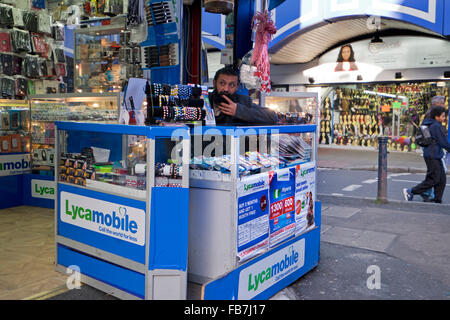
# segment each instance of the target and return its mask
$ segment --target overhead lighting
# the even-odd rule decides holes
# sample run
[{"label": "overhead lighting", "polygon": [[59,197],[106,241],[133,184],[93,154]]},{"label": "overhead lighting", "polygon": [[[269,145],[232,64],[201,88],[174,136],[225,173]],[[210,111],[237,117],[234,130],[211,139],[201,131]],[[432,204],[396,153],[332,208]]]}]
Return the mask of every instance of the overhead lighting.
[{"label": "overhead lighting", "polygon": [[402,79],[403,77],[402,73],[400,72],[396,72],[395,75],[395,79]]},{"label": "overhead lighting", "polygon": [[316,80],[312,77],[308,77],[310,78],[308,80],[310,84],[313,84],[315,81]]},{"label": "overhead lighting", "polygon": [[374,35],[369,44],[369,51],[373,53],[376,53],[380,51],[384,46],[384,41],[380,38],[379,31],[379,30],[378,27]]},{"label": "overhead lighting", "polygon": [[362,81],[363,79],[362,75],[358,75],[357,78],[358,81]]},{"label": "overhead lighting", "polygon": [[444,74],[444,78],[450,78],[450,71],[445,71]]}]

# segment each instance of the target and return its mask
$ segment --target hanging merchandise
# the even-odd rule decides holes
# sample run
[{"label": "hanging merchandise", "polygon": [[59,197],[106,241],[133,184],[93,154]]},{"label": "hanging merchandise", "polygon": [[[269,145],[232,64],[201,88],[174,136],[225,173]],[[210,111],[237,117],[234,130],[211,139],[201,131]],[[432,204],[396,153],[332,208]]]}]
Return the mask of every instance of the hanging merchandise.
[{"label": "hanging merchandise", "polygon": [[127,17],[127,25],[130,26],[139,26],[142,22],[141,14],[140,9],[140,2],[142,1],[136,0],[129,0],[128,4]]},{"label": "hanging merchandise", "polygon": [[0,5],[0,25],[5,26],[12,27],[14,24],[14,20],[12,7],[7,5]]},{"label": "hanging merchandise", "polygon": [[204,0],[204,7],[206,12],[217,13],[224,14],[228,14],[232,12],[234,8],[234,0]]},{"label": "hanging merchandise", "polygon": [[11,38],[13,45],[14,50],[15,52],[19,52],[23,51],[26,52],[30,52],[32,51],[30,33],[27,31],[22,30],[15,28],[14,27],[11,33]]},{"label": "hanging merchandise", "polygon": [[251,66],[256,66],[257,70],[256,74],[261,82],[260,88],[261,92],[269,93],[271,91],[270,76],[270,65],[268,53],[268,44],[272,37],[277,32],[274,22],[270,18],[269,12],[266,9],[265,13],[257,12],[252,19],[252,28],[255,32],[255,41],[253,55],[251,61]]},{"label": "hanging merchandise", "polygon": [[2,31],[0,31],[0,52],[10,52],[11,50],[10,32],[6,30]]}]

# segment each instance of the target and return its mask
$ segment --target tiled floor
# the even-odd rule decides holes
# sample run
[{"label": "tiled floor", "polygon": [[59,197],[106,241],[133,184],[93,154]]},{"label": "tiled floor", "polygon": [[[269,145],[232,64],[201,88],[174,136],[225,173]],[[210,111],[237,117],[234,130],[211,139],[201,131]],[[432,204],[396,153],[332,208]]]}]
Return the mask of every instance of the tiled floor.
[{"label": "tiled floor", "polygon": [[0,210],[0,300],[24,299],[65,286],[67,276],[57,272],[54,269],[55,246],[54,237],[54,210],[27,206],[21,206]]}]

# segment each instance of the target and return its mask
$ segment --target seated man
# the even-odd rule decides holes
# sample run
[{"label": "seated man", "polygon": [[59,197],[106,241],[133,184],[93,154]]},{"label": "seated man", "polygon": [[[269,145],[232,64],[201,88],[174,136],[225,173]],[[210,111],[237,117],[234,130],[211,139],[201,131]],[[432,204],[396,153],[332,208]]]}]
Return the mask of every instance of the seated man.
[{"label": "seated man", "polygon": [[236,123],[247,124],[247,123],[263,125],[273,125],[277,123],[278,119],[276,112],[264,107],[261,107],[253,103],[250,97],[236,93],[238,86],[238,75],[236,71],[230,67],[224,67],[216,72],[213,82],[214,90],[210,96],[210,100],[215,114],[217,124],[227,124]]}]

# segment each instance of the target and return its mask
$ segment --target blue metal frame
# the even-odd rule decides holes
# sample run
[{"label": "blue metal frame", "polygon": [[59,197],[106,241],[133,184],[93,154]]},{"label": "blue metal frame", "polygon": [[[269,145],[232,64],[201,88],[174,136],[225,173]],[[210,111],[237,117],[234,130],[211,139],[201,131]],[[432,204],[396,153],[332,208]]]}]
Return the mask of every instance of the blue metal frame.
[{"label": "blue metal frame", "polygon": [[294,282],[318,265],[320,258],[320,241],[321,219],[321,202],[315,202],[315,209],[316,228],[294,238],[286,241],[275,248],[260,256],[242,265],[226,275],[218,279],[216,279],[204,285],[204,294],[203,299],[208,300],[235,300],[240,299],[238,294],[239,290],[239,283],[240,273],[244,271],[248,268],[278,252],[300,241],[305,240],[304,264],[300,268],[280,279],[273,285],[256,295],[252,300],[260,300],[267,299]]},{"label": "blue metal frame", "polygon": [[[151,176],[147,176],[147,195],[149,199],[140,200],[82,187],[58,182],[56,207],[57,265],[65,267],[72,265],[79,266],[81,274],[140,298],[147,298],[147,284],[152,276],[148,272],[177,272],[187,272],[189,189],[185,187],[175,188],[151,187]],[[71,205],[75,208],[64,208],[66,204],[61,202],[63,192],[91,199],[93,203],[92,212],[94,217],[94,208],[102,205],[99,200],[113,205],[110,209],[109,216],[121,213],[121,206],[141,211],[134,211],[133,216],[145,224],[137,224],[143,230],[145,239],[142,243],[137,233],[133,243],[128,236],[128,231],[124,231],[120,237],[108,234],[116,231],[121,234],[124,226],[120,230],[113,226],[106,224],[106,211],[105,215],[105,224],[100,224],[98,228],[106,226],[105,230],[88,229],[67,220],[72,217],[79,204]],[[148,137],[148,147],[158,149],[158,141],[162,138],[167,139],[173,137],[190,139],[188,127],[159,127],[88,123],[56,122],[59,137],[59,131],[77,132],[81,133],[86,132],[95,135],[103,134],[138,135]],[[153,164],[156,150],[149,149],[148,153],[153,155],[146,161]],[[84,202],[83,198],[73,201]],[[62,216],[68,214],[63,222]],[[123,148],[120,143],[117,148]],[[85,214],[89,211],[81,211]]]},{"label": "blue metal frame", "polygon": [[212,132],[216,133],[220,133],[224,135],[229,135],[234,137],[238,137],[247,135],[260,134],[267,134],[271,133],[271,130],[276,130],[276,134],[297,133],[301,133],[316,132],[316,125],[287,125],[285,126],[242,126],[238,127],[234,126],[199,126],[191,128],[191,135],[200,135],[207,134]]}]

